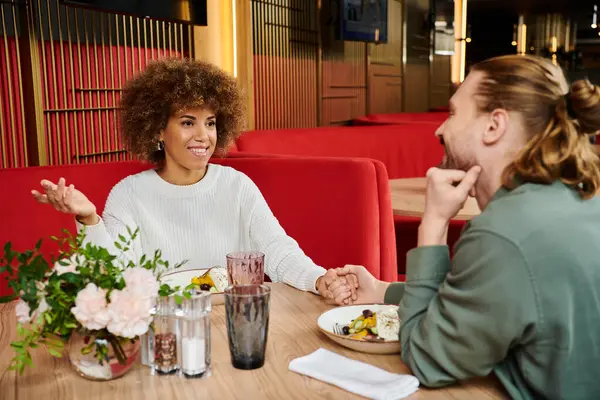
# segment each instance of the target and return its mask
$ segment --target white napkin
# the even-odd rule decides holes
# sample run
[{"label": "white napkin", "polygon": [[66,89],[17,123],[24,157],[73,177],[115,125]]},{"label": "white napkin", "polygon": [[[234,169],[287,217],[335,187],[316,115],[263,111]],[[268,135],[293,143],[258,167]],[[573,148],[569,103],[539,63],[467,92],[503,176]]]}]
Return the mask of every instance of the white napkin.
[{"label": "white napkin", "polygon": [[404,398],[412,394],[418,389],[419,382],[415,376],[394,374],[368,364],[347,358],[322,348],[312,354],[292,360],[288,366],[291,371],[301,374],[332,384],[352,393],[375,400],[394,400]]}]

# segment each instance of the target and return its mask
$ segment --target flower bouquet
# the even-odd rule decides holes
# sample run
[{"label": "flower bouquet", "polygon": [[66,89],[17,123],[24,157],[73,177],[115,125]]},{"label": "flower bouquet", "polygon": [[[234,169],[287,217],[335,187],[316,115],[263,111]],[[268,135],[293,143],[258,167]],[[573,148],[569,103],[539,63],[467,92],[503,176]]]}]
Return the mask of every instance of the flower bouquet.
[{"label": "flower bouquet", "polygon": [[30,350],[44,344],[51,356],[60,357],[64,354],[65,344],[69,343],[69,357],[76,370],[85,377],[98,380],[113,379],[124,374],[133,364],[139,350],[139,337],[147,332],[153,320],[152,310],[158,296],[168,296],[178,289],[159,284],[160,272],[169,268],[168,262],[162,260],[159,249],[150,259],[143,255],[137,263],[125,257],[138,233],[128,229],[129,239],[121,235],[115,245],[122,253],[118,256],[112,255],[104,248],[84,242],[85,234],[84,230],[74,238],[66,231],[65,238],[52,237],[59,242],[61,249],[60,256],[49,265],[40,253],[41,239],[34,249],[20,253],[13,251],[9,241],[4,247],[4,253],[0,261],[0,273],[8,272],[8,283],[14,294],[0,299],[0,303],[18,299],[15,310],[18,320],[17,330],[21,339],[10,344],[16,353],[9,368],[23,373],[25,367],[32,364]]}]

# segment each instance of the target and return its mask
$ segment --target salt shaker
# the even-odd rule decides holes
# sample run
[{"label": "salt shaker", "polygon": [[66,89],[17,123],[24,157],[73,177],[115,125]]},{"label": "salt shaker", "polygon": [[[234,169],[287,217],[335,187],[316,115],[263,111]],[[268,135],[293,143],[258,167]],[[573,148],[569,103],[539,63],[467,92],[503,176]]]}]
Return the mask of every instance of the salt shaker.
[{"label": "salt shaker", "polygon": [[153,334],[154,340],[154,346],[153,369],[160,373],[171,373],[177,371],[180,367],[178,361],[177,352],[178,338],[178,321],[175,315],[177,305],[174,296],[158,297],[154,319],[154,330]]},{"label": "salt shaker", "polygon": [[180,373],[184,376],[190,378],[198,378],[210,375],[211,359],[211,335],[210,328],[211,294],[208,292],[200,292],[188,298],[184,298],[178,313],[180,325],[179,350],[181,369]]}]

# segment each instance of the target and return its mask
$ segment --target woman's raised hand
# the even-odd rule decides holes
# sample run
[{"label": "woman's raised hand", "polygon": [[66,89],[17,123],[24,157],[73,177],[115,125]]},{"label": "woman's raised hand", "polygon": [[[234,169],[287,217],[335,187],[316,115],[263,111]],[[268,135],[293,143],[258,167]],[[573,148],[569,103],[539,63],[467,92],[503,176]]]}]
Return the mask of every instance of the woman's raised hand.
[{"label": "woman's raised hand", "polygon": [[41,181],[41,185],[45,193],[42,193],[36,190],[32,190],[32,195],[39,203],[52,205],[55,209],[64,213],[73,214],[82,222],[86,220],[93,224],[96,220],[96,207],[86,196],[72,185],[66,186],[65,179],[61,177],[57,184],[45,179]]}]

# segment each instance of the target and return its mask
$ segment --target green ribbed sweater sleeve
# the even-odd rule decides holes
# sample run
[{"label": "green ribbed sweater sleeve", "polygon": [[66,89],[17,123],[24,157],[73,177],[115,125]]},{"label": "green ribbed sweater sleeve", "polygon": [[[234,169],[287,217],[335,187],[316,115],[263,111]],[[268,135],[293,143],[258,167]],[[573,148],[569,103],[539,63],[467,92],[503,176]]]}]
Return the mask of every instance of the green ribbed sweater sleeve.
[{"label": "green ribbed sweater sleeve", "polygon": [[534,323],[536,316],[535,302],[525,262],[518,247],[508,240],[486,231],[472,230],[464,233],[456,247],[454,257],[451,263],[447,246],[430,246],[417,248],[410,251],[407,257],[407,278],[399,308],[399,315],[402,322],[400,333],[403,360],[424,386],[439,387],[477,376],[487,376],[497,364],[504,359],[512,344],[518,342],[528,326]]}]

